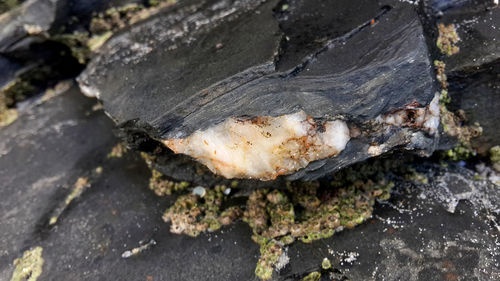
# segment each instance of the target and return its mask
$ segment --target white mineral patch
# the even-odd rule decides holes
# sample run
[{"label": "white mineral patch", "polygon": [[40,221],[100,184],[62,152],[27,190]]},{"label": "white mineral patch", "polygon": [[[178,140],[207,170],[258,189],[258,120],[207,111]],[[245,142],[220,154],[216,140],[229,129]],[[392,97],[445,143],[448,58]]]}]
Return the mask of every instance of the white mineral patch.
[{"label": "white mineral patch", "polygon": [[394,112],[377,117],[376,120],[377,122],[397,127],[412,127],[419,128],[423,129],[433,135],[437,133],[440,122],[440,106],[439,104],[440,94],[436,93],[434,97],[428,106],[424,107],[407,106],[405,109],[398,110]]},{"label": "white mineral patch", "polygon": [[100,93],[96,88],[89,86],[83,84],[85,83],[79,83],[79,85],[80,89],[85,96],[92,98],[100,98]]},{"label": "white mineral patch", "polygon": [[279,256],[278,260],[274,266],[275,270],[279,272],[281,270],[289,263],[290,259],[287,252],[288,250],[286,247],[283,251],[283,253]]},{"label": "white mineral patch", "polygon": [[331,157],[340,153],[345,147],[350,138],[348,125],[343,121],[339,120],[331,121],[320,124],[304,112],[300,111],[296,113],[275,117],[265,116],[249,119],[229,118],[224,122],[202,131],[197,131],[185,139],[169,139],[163,140],[164,144],[175,152],[190,155],[205,165],[213,172],[228,178],[251,178],[265,180],[271,180],[280,175],[290,174],[306,166],[312,161]]}]

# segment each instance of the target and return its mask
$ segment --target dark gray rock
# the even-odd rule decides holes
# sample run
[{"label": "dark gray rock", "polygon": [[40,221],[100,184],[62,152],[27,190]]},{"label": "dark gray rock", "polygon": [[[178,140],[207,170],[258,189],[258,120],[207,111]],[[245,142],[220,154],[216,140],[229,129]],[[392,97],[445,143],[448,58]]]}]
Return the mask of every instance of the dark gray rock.
[{"label": "dark gray rock", "polygon": [[[196,238],[171,234],[168,225],[161,220],[162,213],[172,202],[173,198],[158,198],[147,187],[150,173],[143,161],[134,153],[128,153],[122,158],[106,159],[106,155],[117,140],[111,132],[112,124],[102,111],[91,111],[96,100],[86,99],[74,89],[34,108],[9,127],[0,130],[1,144],[0,162],[1,204],[2,223],[0,227],[0,280],[10,280],[14,267],[11,263],[31,247],[42,246],[44,262],[41,280],[177,280],[255,280],[254,271],[259,254],[258,245],[250,240],[251,230],[246,224],[238,223],[215,232],[203,234]],[[415,164],[415,168],[429,179],[429,184],[393,179],[396,184],[391,201],[376,204],[374,218],[355,228],[338,233],[330,238],[309,244],[297,242],[288,248],[289,264],[280,272],[275,272],[273,280],[299,280],[310,271],[319,270],[322,259],[327,257],[333,262],[335,275],[340,280],[383,280],[496,280],[500,279],[498,232],[500,193],[497,187],[488,182],[473,180],[473,171],[451,165],[447,168],[423,162]],[[71,203],[54,226],[49,227],[48,222],[54,208],[64,201],[77,177],[86,176],[97,166],[103,166],[103,175],[93,179],[91,187]],[[156,245],[134,257],[123,259],[122,253],[152,239],[156,241]]]},{"label": "dark gray rock", "polygon": [[0,73],[3,73],[0,77],[0,89],[4,87],[14,80],[18,71],[22,70],[23,66],[20,64],[3,56],[0,56]]},{"label": "dark gray rock", "polygon": [[442,16],[436,19],[437,22],[447,24],[455,24],[460,41],[457,45],[460,49],[458,53],[450,57],[446,58],[447,71],[451,73],[461,71],[468,71],[472,72],[482,66],[497,62],[500,58],[500,43],[498,40],[500,33],[498,26],[500,26],[500,8],[491,1],[483,1],[482,5],[473,1],[465,1],[469,5],[460,6],[443,13]]},{"label": "dark gray rock", "polygon": [[8,12],[1,15],[0,20],[0,54],[7,54],[25,52],[29,52],[32,44],[43,42],[49,39],[50,35],[63,32],[71,33],[75,30],[84,31],[91,19],[93,13],[97,13],[113,6],[124,5],[128,3],[132,3],[143,2],[140,0],[109,0],[103,1],[89,0],[71,0],[67,1],[57,0],[31,0],[25,2]]},{"label": "dark gray rock", "polygon": [[500,119],[500,113],[497,108],[500,108],[500,60],[484,65],[470,72],[466,71],[455,72],[449,75],[450,86],[449,91],[451,99],[451,103],[449,107],[453,110],[463,110],[467,119],[464,123],[469,126],[478,123],[482,128],[482,135],[471,140],[473,146],[480,154],[485,155],[491,147],[500,144],[500,133],[498,129],[498,122]]},{"label": "dark gray rock", "polygon": [[100,164],[117,140],[111,133],[114,124],[100,111],[93,112],[92,107],[96,102],[81,95],[77,88],[74,87],[67,92],[30,109],[22,114],[16,122],[0,130],[0,176],[1,180],[0,197],[4,199],[0,205],[1,220],[0,241],[1,246],[0,259],[0,280],[9,280],[12,273],[12,258],[31,244],[39,242],[52,210],[71,192],[72,186],[78,177],[88,176],[88,172]]},{"label": "dark gray rock", "polygon": [[[380,115],[402,108],[411,103],[427,106],[434,96],[433,75],[421,24],[413,5],[390,0],[376,3],[372,1],[337,1],[327,3],[323,1],[292,1],[288,3],[245,1],[207,1],[187,2],[170,11],[142,22],[115,36],[104,46],[79,79],[82,91],[103,101],[106,112],[119,124],[135,148],[158,139],[187,136],[199,129],[204,129],[231,117],[277,116],[303,110],[320,121],[340,117],[352,124],[365,124]],[[435,139],[417,130],[405,128],[351,140],[341,154],[334,158],[313,163],[289,178],[312,179],[370,157],[366,151],[370,143],[387,144],[387,150],[397,147],[429,154],[435,147]],[[162,171],[176,178],[196,181],[196,176],[184,168],[182,176],[178,171],[164,167]],[[168,163],[191,161],[166,153]]]}]

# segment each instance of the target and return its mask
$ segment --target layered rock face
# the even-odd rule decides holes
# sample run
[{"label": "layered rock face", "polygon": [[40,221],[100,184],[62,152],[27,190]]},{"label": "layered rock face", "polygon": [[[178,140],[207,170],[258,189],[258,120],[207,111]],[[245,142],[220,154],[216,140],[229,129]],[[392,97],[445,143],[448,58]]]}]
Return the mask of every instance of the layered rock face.
[{"label": "layered rock face", "polygon": [[[107,113],[118,123],[133,147],[152,152],[156,146],[157,157],[163,158],[162,172],[179,179],[194,179],[196,172],[185,155],[208,166],[212,172],[229,178],[274,179],[281,174],[291,179],[314,179],[351,164],[396,149],[408,149],[427,156],[436,146],[439,110],[428,110],[435,95],[433,71],[419,18],[413,5],[396,1],[336,1],[331,3],[294,1],[284,5],[275,1],[186,1],[160,15],[150,18],[111,38],[78,79],[82,91],[101,100]],[[251,120],[265,119],[271,123],[269,131]],[[300,115],[299,121],[282,126],[282,121]],[[268,133],[272,135],[267,144],[260,136]],[[288,146],[288,139],[304,138]],[[336,128],[343,127],[330,133],[329,124]],[[265,168],[254,170],[260,161]],[[247,145],[255,138],[259,145]]]}]

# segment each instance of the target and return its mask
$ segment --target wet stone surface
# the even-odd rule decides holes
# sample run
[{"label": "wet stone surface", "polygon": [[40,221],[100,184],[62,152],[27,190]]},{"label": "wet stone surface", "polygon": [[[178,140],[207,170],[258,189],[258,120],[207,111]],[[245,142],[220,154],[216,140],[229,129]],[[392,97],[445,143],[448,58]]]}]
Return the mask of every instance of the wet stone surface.
[{"label": "wet stone surface", "polygon": [[[12,125],[1,130],[2,140],[10,140],[2,144],[0,160],[2,189],[0,240],[1,255],[0,280],[9,280],[14,270],[13,260],[22,256],[25,250],[39,246],[43,248],[42,256],[44,260],[40,280],[123,280],[255,280],[254,271],[259,255],[258,245],[251,240],[251,229],[241,221],[215,232],[202,234],[195,238],[170,233],[168,224],[161,220],[162,212],[173,203],[173,197],[158,197],[147,187],[151,173],[144,162],[136,153],[128,152],[120,158],[106,156],[117,142],[111,131],[112,124],[102,112],[92,110],[95,100],[82,97],[75,88],[34,108]],[[291,262],[273,276],[275,280],[299,280],[310,272],[319,270],[325,256],[333,262],[333,273],[338,280],[460,280],[498,280],[500,273],[498,210],[500,195],[499,188],[486,181],[474,180],[474,173],[467,169],[452,165],[447,168],[425,162],[416,164],[416,170],[428,178],[428,183],[395,180],[396,186],[389,201],[376,203],[373,218],[355,228],[337,233],[330,238],[307,244],[296,242],[286,250]],[[90,177],[90,187],[70,203],[54,225],[48,225],[52,211],[66,198],[78,177]],[[138,254],[125,259],[121,254],[142,245],[151,245]],[[102,174],[94,176],[92,171],[101,166]],[[323,274],[323,280],[329,280],[329,274]]]}]

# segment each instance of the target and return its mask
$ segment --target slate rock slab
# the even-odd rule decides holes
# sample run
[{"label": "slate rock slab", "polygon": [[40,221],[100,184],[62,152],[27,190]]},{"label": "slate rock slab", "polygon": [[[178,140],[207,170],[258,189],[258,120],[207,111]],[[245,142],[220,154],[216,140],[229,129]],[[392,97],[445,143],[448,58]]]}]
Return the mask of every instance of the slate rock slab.
[{"label": "slate rock slab", "polygon": [[[121,128],[131,147],[152,152],[162,145],[154,141],[172,138],[185,138],[197,130],[208,128],[232,117],[280,116],[302,110],[316,119],[326,121],[339,118],[370,132],[371,124],[378,116],[402,109],[410,104],[428,106],[435,94],[433,72],[419,18],[413,5],[396,1],[337,1],[329,3],[322,1],[292,1],[285,3],[274,1],[214,1],[187,1],[170,10],[135,25],[111,38],[79,78],[80,87],[85,94],[98,97],[103,103],[105,110]],[[387,132],[372,133],[365,137],[353,138],[338,156],[313,162],[307,167],[291,175],[289,179],[314,179],[351,164],[373,156],[367,150],[372,143],[384,144],[381,154],[394,148],[414,150],[427,155],[436,147],[436,137],[414,128],[396,128]],[[162,171],[176,179],[197,180],[194,168],[177,169],[163,166]],[[161,163],[186,163],[190,160],[167,151],[158,157],[167,159]]]},{"label": "slate rock slab", "polygon": [[[112,123],[102,112],[92,110],[95,100],[85,98],[73,88],[68,92],[52,99],[22,116],[16,123],[0,130],[2,142],[0,158],[1,204],[2,224],[0,224],[0,280],[9,280],[14,268],[11,261],[21,256],[25,250],[37,246],[42,247],[44,263],[40,280],[219,280],[255,280],[254,271],[259,254],[258,245],[250,240],[251,230],[246,224],[237,223],[216,232],[203,234],[196,238],[171,234],[168,225],[161,220],[162,212],[172,204],[174,197],[158,198],[147,188],[150,172],[141,158],[135,153],[127,153],[121,158],[106,159],[106,155],[117,140],[111,132]],[[415,168],[429,179],[429,184],[394,179],[396,186],[389,202],[379,202],[375,207],[374,218],[355,228],[338,233],[330,238],[309,244],[295,243],[287,249],[290,262],[281,272],[274,274],[275,280],[298,280],[311,271],[318,270],[323,258],[327,257],[334,263],[336,280],[400,280],[498,280],[500,276],[498,235],[500,193],[498,187],[486,181],[473,180],[473,171],[452,165],[447,168],[425,162],[415,164]],[[53,208],[63,201],[77,178],[88,175],[98,165],[104,170],[79,197],[70,203],[55,225],[49,227],[47,223]],[[124,252],[152,240],[157,243],[149,249],[131,258],[121,258]]]}]

